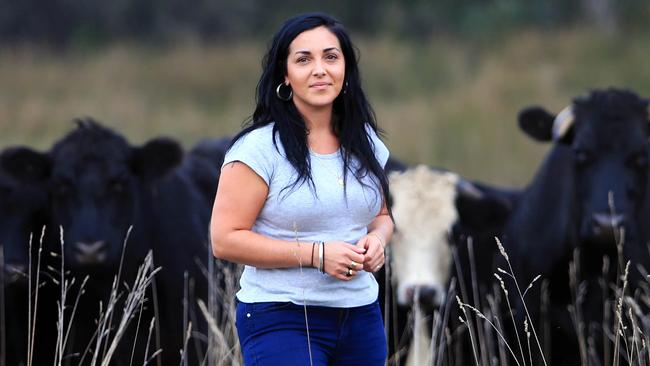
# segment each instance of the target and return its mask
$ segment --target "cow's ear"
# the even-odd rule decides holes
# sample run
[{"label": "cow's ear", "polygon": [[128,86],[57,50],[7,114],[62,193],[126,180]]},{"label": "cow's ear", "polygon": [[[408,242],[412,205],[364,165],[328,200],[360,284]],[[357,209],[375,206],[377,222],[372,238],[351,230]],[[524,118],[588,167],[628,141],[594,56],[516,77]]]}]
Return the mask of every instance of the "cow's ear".
[{"label": "cow's ear", "polygon": [[175,140],[168,138],[158,138],[150,141],[141,147],[134,148],[132,159],[132,167],[135,174],[145,179],[153,179],[161,177],[165,175],[171,171],[181,163],[183,158],[183,151],[181,147]]},{"label": "cow's ear", "polygon": [[49,177],[51,170],[51,162],[47,154],[38,152],[26,147],[13,147],[5,150],[0,156],[0,164],[3,170],[15,178],[20,181],[42,181]]},{"label": "cow's ear", "polygon": [[541,107],[535,106],[523,109],[518,116],[519,127],[529,136],[538,141],[547,142],[552,140],[552,133],[555,116],[551,114]]},{"label": "cow's ear", "polygon": [[489,187],[485,185],[461,180],[457,185],[456,207],[459,215],[459,223],[463,226],[471,230],[479,232],[483,232],[490,229],[500,232],[501,228],[505,225],[512,211],[518,195],[517,191],[513,189],[502,189]]}]

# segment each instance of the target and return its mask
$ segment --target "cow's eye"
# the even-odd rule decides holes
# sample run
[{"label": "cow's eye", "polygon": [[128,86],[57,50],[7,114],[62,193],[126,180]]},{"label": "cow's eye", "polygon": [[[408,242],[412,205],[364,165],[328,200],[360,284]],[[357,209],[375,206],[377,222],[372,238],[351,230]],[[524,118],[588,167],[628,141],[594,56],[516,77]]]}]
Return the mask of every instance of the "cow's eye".
[{"label": "cow's eye", "polygon": [[584,165],[588,164],[591,160],[592,159],[591,155],[588,151],[584,149],[577,148],[575,149],[574,150],[574,160],[577,165]]},{"label": "cow's eye", "polygon": [[65,182],[59,182],[54,185],[53,193],[57,196],[62,197],[67,195],[71,192],[72,188],[71,185]]},{"label": "cow's eye", "polygon": [[640,152],[638,153],[633,155],[630,160],[631,164],[635,167],[640,168],[644,168],[648,166],[648,154],[645,152]]},{"label": "cow's eye", "polygon": [[111,191],[116,194],[122,194],[125,192],[126,188],[126,186],[124,182],[120,180],[116,180],[111,183],[109,188],[110,188]]}]

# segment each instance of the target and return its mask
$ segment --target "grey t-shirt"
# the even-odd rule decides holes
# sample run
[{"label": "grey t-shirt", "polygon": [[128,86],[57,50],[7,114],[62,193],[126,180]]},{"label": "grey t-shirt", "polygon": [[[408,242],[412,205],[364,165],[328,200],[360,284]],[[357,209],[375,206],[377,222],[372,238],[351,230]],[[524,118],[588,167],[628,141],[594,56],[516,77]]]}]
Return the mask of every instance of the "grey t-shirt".
[{"label": "grey t-shirt", "polygon": [[[267,199],[253,227],[253,231],[271,238],[306,242],[339,240],[354,244],[367,233],[367,226],[378,215],[383,200],[378,182],[369,174],[362,179],[369,186],[362,186],[349,170],[347,177],[347,201],[344,196],[344,187],[340,183],[343,167],[340,150],[331,154],[320,154],[310,151],[312,175],[317,193],[306,183],[285,189],[295,181],[296,171],[286,158],[279,136],[275,136],[276,146],[273,142],[273,123],[252,131],[241,138],[226,154],[223,166],[231,162],[240,161],[248,166],[265,181],[269,188]],[[292,303],[336,307],[352,307],[366,305],[376,301],[378,294],[378,284],[371,273],[360,271],[351,281],[342,281],[328,275],[320,273],[307,262],[303,268],[264,269],[246,265],[240,280],[240,290],[237,294],[238,300],[249,303],[273,301],[288,301]],[[367,126],[378,162],[384,167],[390,152],[372,129]],[[325,245],[325,255],[327,258],[327,245]]]}]

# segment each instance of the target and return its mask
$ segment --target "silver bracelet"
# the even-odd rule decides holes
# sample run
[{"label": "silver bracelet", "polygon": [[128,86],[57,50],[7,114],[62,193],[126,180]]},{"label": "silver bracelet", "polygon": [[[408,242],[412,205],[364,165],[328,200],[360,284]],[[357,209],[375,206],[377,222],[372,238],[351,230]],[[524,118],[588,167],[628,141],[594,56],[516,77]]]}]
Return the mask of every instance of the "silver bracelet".
[{"label": "silver bracelet", "polygon": [[325,273],[324,270],[324,242],[320,241],[319,244],[319,263],[318,268],[319,272],[324,273]]}]

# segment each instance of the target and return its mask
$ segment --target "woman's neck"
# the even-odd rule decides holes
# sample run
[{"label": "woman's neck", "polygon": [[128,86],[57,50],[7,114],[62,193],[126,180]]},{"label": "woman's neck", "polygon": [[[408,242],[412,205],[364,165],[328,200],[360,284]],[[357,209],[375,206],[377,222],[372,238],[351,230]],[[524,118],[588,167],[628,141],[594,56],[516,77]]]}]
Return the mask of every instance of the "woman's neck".
[{"label": "woman's neck", "polygon": [[307,130],[310,134],[312,133],[333,132],[333,123],[332,125],[333,111],[331,107],[327,108],[298,108],[305,122]]},{"label": "woman's neck", "polygon": [[320,109],[310,109],[307,114],[300,110],[306,125],[308,135],[307,140],[310,149],[315,152],[322,154],[332,153],[339,149],[340,144],[338,138],[335,134],[333,128],[333,114],[332,108],[324,108]]}]

